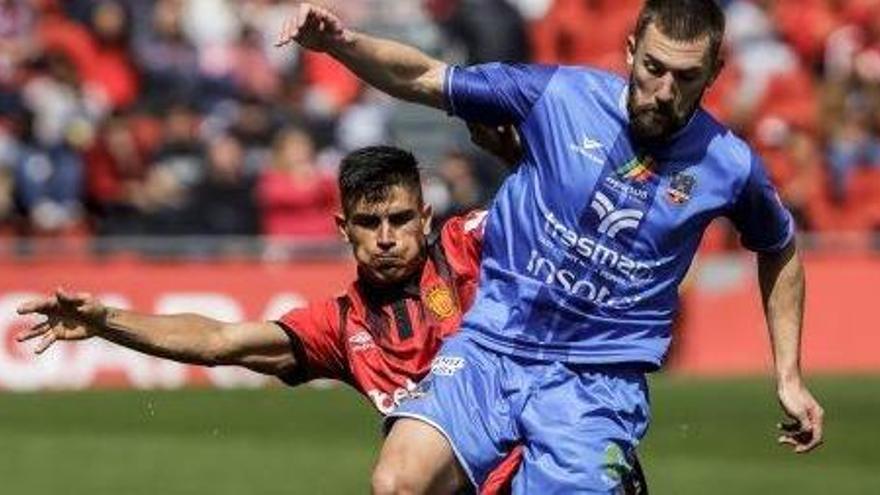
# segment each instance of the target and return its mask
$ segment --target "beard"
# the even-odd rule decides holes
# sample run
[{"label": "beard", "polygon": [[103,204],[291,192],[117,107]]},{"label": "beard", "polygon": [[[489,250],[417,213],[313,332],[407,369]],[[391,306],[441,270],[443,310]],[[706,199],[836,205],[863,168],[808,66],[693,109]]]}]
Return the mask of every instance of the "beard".
[{"label": "beard", "polygon": [[672,103],[656,103],[637,106],[635,102],[635,84],[631,76],[629,84],[627,99],[627,108],[629,116],[629,130],[635,141],[645,144],[650,144],[662,142],[668,139],[685,126],[697,108],[702,98],[702,92],[691,106],[677,113]]}]

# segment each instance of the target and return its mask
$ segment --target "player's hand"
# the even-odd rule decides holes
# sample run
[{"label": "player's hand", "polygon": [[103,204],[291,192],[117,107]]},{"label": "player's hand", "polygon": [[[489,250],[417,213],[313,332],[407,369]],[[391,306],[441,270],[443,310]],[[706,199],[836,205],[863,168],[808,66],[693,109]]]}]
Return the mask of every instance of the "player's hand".
[{"label": "player's hand", "polygon": [[491,126],[472,122],[468,122],[467,125],[470,132],[471,141],[476,145],[499,158],[509,165],[514,165],[521,160],[523,153],[522,145],[519,134],[513,125]]},{"label": "player's hand", "polygon": [[350,42],[352,35],[351,31],[345,29],[340,19],[329,10],[307,3],[300,3],[296,15],[286,21],[275,44],[276,47],[282,47],[291,43],[295,42],[307,49],[319,52],[323,52],[340,45]]},{"label": "player's hand", "polygon": [[824,411],[802,382],[792,384],[780,385],[778,393],[779,401],[784,411],[791,421],[782,422],[779,426],[781,433],[777,440],[781,444],[791,446],[796,453],[807,453],[822,444],[823,438]]},{"label": "player's hand", "polygon": [[34,351],[37,355],[42,353],[58,340],[79,340],[86,339],[98,334],[105,325],[108,309],[96,299],[88,294],[80,293],[73,294],[59,288],[54,294],[48,297],[32,300],[24,303],[16,310],[20,315],[35,314],[45,316],[46,320],[21,333],[16,339],[20,342],[41,338]]}]

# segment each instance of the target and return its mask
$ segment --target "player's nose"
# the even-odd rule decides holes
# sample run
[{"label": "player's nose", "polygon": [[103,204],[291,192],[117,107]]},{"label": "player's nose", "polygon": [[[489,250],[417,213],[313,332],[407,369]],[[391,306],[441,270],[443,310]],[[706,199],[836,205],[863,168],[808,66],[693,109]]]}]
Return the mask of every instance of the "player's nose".
[{"label": "player's nose", "polygon": [[379,227],[377,235],[377,244],[380,249],[385,250],[389,250],[395,246],[396,242],[394,236],[393,230],[388,222],[384,221]]},{"label": "player's nose", "polygon": [[671,103],[675,97],[675,83],[673,75],[671,73],[667,72],[661,79],[658,89],[655,95],[657,102],[662,104],[667,103]]}]

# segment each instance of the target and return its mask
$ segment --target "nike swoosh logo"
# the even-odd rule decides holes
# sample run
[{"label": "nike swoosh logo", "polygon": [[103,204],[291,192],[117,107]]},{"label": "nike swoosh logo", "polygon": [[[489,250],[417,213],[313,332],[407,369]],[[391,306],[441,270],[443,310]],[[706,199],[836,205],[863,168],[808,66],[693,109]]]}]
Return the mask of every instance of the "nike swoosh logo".
[{"label": "nike swoosh logo", "polygon": [[589,151],[601,149],[603,147],[602,143],[596,140],[589,138],[584,138],[581,147],[585,150]]}]

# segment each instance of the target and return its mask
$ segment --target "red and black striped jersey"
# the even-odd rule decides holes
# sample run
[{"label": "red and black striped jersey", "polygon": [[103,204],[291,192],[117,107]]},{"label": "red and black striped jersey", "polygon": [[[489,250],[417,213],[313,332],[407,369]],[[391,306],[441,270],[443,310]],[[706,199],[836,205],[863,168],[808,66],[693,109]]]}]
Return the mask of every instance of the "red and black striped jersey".
[{"label": "red and black striped jersey", "polygon": [[[315,378],[331,378],[345,382],[367,396],[382,414],[388,414],[416,388],[418,382],[427,374],[444,338],[458,331],[462,316],[471,306],[478,285],[479,265],[486,211],[475,211],[467,215],[448,220],[428,245],[426,262],[418,279],[392,290],[373,288],[359,280],[352,283],[344,295],[288,312],[278,322],[290,336],[299,366],[294,374],[280,378],[288,384],[296,385]],[[490,476],[479,492],[484,495],[509,493],[511,480],[519,465],[521,453],[518,447]]]},{"label": "red and black striped jersey", "polygon": [[371,287],[362,280],[353,282],[343,295],[288,312],[278,321],[291,338],[299,365],[293,375],[281,377],[286,383],[294,385],[316,378],[331,378],[345,382],[370,398],[380,413],[387,414],[414,389],[419,380],[429,372],[431,362],[445,338],[458,330],[462,315],[471,305],[477,286],[485,211],[475,211],[465,216],[449,219],[428,243],[426,261],[420,275],[410,282],[392,289]]}]

